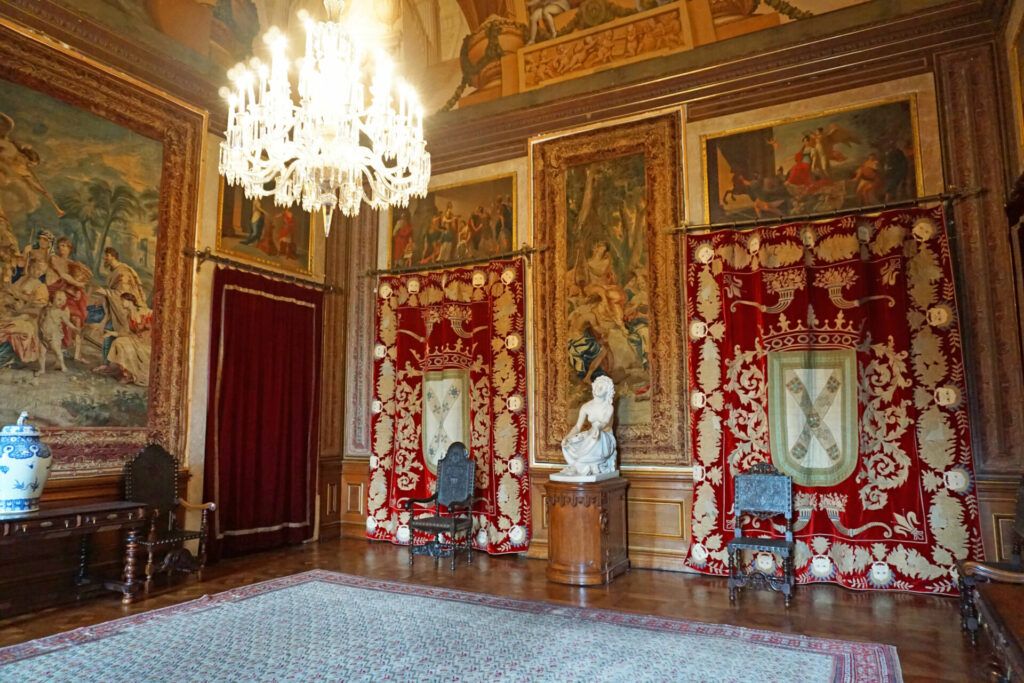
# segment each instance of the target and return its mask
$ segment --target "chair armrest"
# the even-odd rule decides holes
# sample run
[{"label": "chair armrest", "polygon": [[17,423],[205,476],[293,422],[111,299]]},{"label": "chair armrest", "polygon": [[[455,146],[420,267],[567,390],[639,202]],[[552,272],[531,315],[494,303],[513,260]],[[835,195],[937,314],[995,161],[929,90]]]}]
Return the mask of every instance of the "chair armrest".
[{"label": "chair armrest", "polygon": [[408,499],[405,503],[405,510],[411,510],[415,504],[426,504],[435,502],[437,498],[436,494],[427,498],[420,498],[418,499],[414,498]]},{"label": "chair armrest", "polygon": [[978,577],[996,582],[1016,584],[1024,584],[1024,572],[1015,572],[997,568],[979,562],[971,561],[961,563],[959,572],[963,576],[974,577]]},{"label": "chair armrest", "polygon": [[183,499],[177,499],[177,504],[188,510],[200,511],[204,510],[213,511],[217,510],[214,502],[210,502],[199,504],[193,504]]}]

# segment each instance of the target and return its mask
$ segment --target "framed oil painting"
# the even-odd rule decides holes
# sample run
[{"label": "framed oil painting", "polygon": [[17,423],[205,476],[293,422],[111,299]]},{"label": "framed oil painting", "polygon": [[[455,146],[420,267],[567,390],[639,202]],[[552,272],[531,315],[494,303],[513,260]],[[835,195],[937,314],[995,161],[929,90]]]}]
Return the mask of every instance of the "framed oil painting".
[{"label": "framed oil painting", "polygon": [[125,457],[144,444],[156,440],[175,453],[183,443],[183,405],[187,384],[191,273],[180,252],[194,240],[199,159],[206,118],[203,112],[129,83],[80,59],[77,55],[0,23],[0,423],[9,424],[25,409],[54,449],[56,473],[119,471]]},{"label": "framed oil painting", "polygon": [[537,462],[561,463],[560,441],[575,422],[579,406],[591,398],[591,382],[599,376],[610,376],[616,387],[616,434],[623,465],[683,465],[686,461],[679,347],[680,316],[678,267],[681,241],[665,230],[679,224],[681,121],[678,111],[641,119],[531,142],[537,243],[549,247],[534,257],[536,367],[539,414],[537,421]]},{"label": "framed oil painting", "polygon": [[912,199],[923,194],[916,96],[912,96],[825,111],[809,116],[797,116],[752,127],[705,136],[701,139],[702,163],[706,217],[713,223],[753,219],[765,219],[841,210]]},{"label": "framed oil painting", "polygon": [[413,198],[407,208],[392,209],[389,214],[388,264],[395,269],[425,266],[440,266],[469,259],[497,257],[514,249],[518,238],[517,219],[516,174],[512,173],[489,178],[430,188],[425,198]]},{"label": "framed oil painting", "polygon": [[935,80],[931,74],[920,74],[838,92],[816,95],[807,93],[802,98],[745,111],[688,121],[685,129],[686,181],[686,222],[691,225],[777,218],[848,209],[940,193],[945,189]]},{"label": "framed oil painting", "polygon": [[276,205],[270,197],[253,199],[246,198],[241,187],[228,185],[221,177],[219,195],[219,218],[216,251],[235,258],[279,270],[308,276],[313,274],[314,224],[313,216],[297,207],[282,208]]}]

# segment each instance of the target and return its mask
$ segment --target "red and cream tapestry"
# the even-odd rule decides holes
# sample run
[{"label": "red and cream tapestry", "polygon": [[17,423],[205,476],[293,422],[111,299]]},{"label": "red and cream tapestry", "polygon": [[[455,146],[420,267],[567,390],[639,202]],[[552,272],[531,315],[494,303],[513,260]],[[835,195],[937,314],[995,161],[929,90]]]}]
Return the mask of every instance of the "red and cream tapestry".
[{"label": "red and cream tapestry", "polygon": [[381,277],[377,290],[372,441],[368,494],[367,537],[406,545],[410,541],[409,516],[404,504],[410,498],[427,498],[435,489],[438,461],[452,442],[465,442],[476,465],[476,496],[482,499],[474,506],[474,547],[493,553],[525,552],[530,538],[530,511],[523,264],[518,258],[472,267]]},{"label": "red and cream tapestry", "polygon": [[[712,575],[727,573],[726,543],[733,535],[733,477],[757,463],[769,462],[794,480],[797,579],[802,583],[830,581],[855,589],[884,588],[943,594],[956,593],[955,561],[982,556],[959,325],[949,249],[941,208],[908,210],[744,231],[725,231],[688,238],[687,293],[688,376],[695,486],[689,566]],[[779,536],[779,523],[744,521],[744,533]],[[778,567],[778,558],[767,555],[749,559],[760,569]]]}]

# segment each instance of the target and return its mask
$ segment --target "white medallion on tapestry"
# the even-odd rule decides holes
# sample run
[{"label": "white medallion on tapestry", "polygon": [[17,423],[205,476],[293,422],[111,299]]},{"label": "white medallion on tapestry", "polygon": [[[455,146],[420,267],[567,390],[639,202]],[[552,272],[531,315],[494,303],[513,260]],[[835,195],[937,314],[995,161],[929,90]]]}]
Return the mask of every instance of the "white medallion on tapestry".
[{"label": "white medallion on tapestry", "polygon": [[429,470],[436,474],[438,461],[443,458],[450,444],[456,442],[469,443],[469,416],[470,404],[468,371],[463,368],[424,372],[423,385],[423,402],[422,447],[425,461]]},{"label": "white medallion on tapestry", "polygon": [[768,356],[768,381],[771,454],[775,467],[792,478],[800,486],[825,487],[840,483],[853,473],[858,459],[858,431],[856,353],[854,349],[770,352]]}]

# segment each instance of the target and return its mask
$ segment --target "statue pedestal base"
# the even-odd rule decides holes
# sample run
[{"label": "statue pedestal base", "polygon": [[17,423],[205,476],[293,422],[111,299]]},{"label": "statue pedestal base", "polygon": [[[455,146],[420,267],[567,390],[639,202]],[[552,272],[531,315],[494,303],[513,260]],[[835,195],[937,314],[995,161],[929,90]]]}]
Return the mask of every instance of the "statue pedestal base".
[{"label": "statue pedestal base", "polygon": [[626,532],[626,492],[629,482],[620,476],[596,482],[571,482],[554,480],[545,483],[548,526],[548,563],[546,574],[549,580],[558,583],[583,586],[606,584],[629,569]]},{"label": "statue pedestal base", "polygon": [[592,483],[617,478],[621,473],[617,470],[612,472],[590,475],[575,475],[563,474],[560,472],[550,475],[549,479],[552,481],[582,483]]}]

